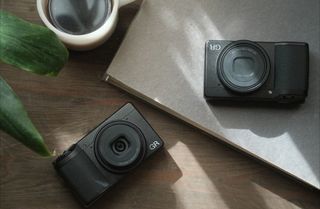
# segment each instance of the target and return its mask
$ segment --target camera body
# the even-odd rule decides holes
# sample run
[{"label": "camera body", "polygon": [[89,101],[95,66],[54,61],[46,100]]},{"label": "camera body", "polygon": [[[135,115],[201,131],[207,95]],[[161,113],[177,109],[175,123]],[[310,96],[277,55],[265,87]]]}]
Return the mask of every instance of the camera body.
[{"label": "camera body", "polygon": [[59,174],[71,188],[73,192],[80,201],[84,207],[88,207],[96,200],[107,190],[115,184],[130,171],[135,168],[161,148],[162,148],[164,143],[150,125],[144,118],[135,108],[132,104],[128,103],[121,108],[111,116],[105,120],[79,141],[67,150],[53,162],[54,167]]},{"label": "camera body", "polygon": [[205,53],[204,97],[208,100],[263,101],[268,101],[282,103],[299,103],[304,102],[307,95],[308,87],[309,55],[308,43],[299,42],[255,42],[244,40],[234,41],[210,40],[206,42]]}]

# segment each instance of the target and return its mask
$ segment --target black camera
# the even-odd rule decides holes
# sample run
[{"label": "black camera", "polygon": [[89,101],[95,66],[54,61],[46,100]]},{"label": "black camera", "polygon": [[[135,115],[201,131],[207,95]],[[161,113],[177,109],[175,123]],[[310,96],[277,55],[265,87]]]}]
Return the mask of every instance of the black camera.
[{"label": "black camera", "polygon": [[245,40],[233,41],[210,40],[206,42],[205,53],[204,95],[207,100],[227,100],[250,101],[272,101],[282,103],[303,103],[307,95],[308,87],[309,55],[308,43],[299,42],[254,42]]},{"label": "black camera", "polygon": [[84,137],[80,141],[73,145],[54,161],[53,164],[58,173],[70,187],[83,206],[88,207],[104,193],[108,189],[115,184],[129,172],[140,164],[161,148],[162,148],[164,143],[150,125],[144,118],[135,108],[132,104],[128,103],[99,125]]}]

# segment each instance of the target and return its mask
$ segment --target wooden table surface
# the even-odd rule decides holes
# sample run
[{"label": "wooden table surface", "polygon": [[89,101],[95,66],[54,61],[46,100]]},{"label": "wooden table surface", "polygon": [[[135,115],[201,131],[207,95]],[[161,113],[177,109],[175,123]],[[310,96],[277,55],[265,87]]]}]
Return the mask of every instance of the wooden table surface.
[{"label": "wooden table surface", "polygon": [[[83,136],[126,102],[134,103],[164,140],[166,143],[165,150],[158,153],[104,195],[92,208],[97,209],[147,209],[156,208],[205,209],[210,208],[249,209],[254,208],[261,209],[268,208],[285,209],[289,208],[320,209],[320,192],[305,185],[227,146],[157,109],[102,81],[101,78],[116,52],[132,19],[139,8],[139,1],[121,9],[118,27],[112,37],[102,46],[90,52],[71,52],[69,61],[56,79],[36,75],[21,71],[4,64],[0,64],[0,72],[20,97],[27,109],[31,118],[44,137],[50,149],[60,153]],[[0,131],[0,209],[73,209],[81,207],[73,197],[69,190],[55,172],[51,164],[53,158],[43,158],[33,153],[9,136]],[[36,11],[35,0],[0,0],[1,9],[9,11],[20,17],[36,23],[41,23]]]}]

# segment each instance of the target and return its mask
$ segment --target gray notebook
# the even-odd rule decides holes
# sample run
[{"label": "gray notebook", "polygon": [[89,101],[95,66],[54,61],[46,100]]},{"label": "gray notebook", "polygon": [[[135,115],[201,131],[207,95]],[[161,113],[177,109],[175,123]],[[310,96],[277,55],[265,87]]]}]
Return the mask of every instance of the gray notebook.
[{"label": "gray notebook", "polygon": [[[106,74],[107,81],[133,94],[171,114],[261,160],[315,187],[320,189],[320,156],[319,115],[319,70],[320,58],[319,41],[320,37],[319,8],[319,0],[310,0],[306,1],[296,0],[224,0],[145,0],[128,33]],[[295,108],[274,108],[237,105],[228,106],[222,105],[217,106],[207,103],[203,96],[204,62],[204,52],[205,41],[210,39],[231,40],[247,39],[258,41],[300,41],[309,43],[310,53],[310,67],[309,94],[304,104]]]}]

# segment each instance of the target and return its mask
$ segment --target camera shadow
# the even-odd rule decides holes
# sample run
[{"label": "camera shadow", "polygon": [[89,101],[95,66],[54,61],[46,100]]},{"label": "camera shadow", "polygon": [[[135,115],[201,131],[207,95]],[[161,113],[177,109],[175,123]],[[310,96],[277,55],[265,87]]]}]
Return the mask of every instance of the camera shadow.
[{"label": "camera shadow", "polygon": [[165,148],[164,148],[142,164],[125,177],[105,193],[104,192],[103,196],[91,207],[95,209],[112,208],[122,209],[133,208],[137,208],[142,205],[146,208],[176,208],[176,204],[177,202],[174,191],[172,189],[172,185],[182,177],[182,173],[177,164]]},{"label": "camera shadow", "polygon": [[[229,102],[209,101],[211,111],[212,111],[223,127],[233,129],[248,129],[257,135],[263,137],[267,140],[284,134],[288,134],[296,146],[307,162],[310,162],[310,167],[313,171],[313,174],[317,176],[317,179],[320,179],[319,164],[319,153],[314,153],[310,152],[311,148],[315,145],[310,139],[314,138],[319,135],[319,120],[313,116],[319,112],[319,107],[315,107],[315,105],[319,99],[319,95],[317,93],[317,80],[310,74],[309,91],[309,95],[306,99],[305,103],[301,104],[281,104],[242,102],[235,103]],[[310,66],[313,68],[317,68],[315,52],[311,51],[310,56]],[[232,112],[238,112],[242,110],[242,114],[237,114],[249,120],[242,120],[240,124],[237,119],[233,119],[233,115]],[[249,119],[254,117],[251,112],[259,112],[260,118],[256,120]],[[297,118],[295,115],[301,114],[302,111],[305,116]],[[305,136],[306,130],[310,130],[307,137]],[[275,118],[274,113],[278,114]],[[274,121],[278,121],[275,124]]]},{"label": "camera shadow", "polygon": [[256,102],[250,101],[219,101],[207,100],[207,103],[213,107],[221,108],[225,107],[230,108],[240,108],[238,109],[245,108],[256,109],[260,109],[262,110],[268,108],[266,109],[283,110],[295,110],[299,109],[302,104],[294,103],[280,103],[270,102],[254,101]]},{"label": "camera shadow", "polygon": [[[311,9],[318,7],[316,1],[312,1],[308,6],[304,5],[297,1],[282,1],[277,8],[286,8],[281,12],[272,6],[262,2],[253,2],[249,0],[245,0],[237,7],[232,7],[234,1],[228,2],[217,2],[213,11],[208,10],[206,4],[201,4],[201,8],[203,12],[212,15],[212,22],[219,33],[224,39],[231,40],[248,39],[258,41],[299,41],[308,42],[309,46],[309,85],[308,96],[304,104],[294,104],[290,105],[286,104],[269,104],[242,102],[208,102],[208,106],[219,123],[223,128],[233,130],[249,130],[263,140],[270,141],[275,139],[281,140],[281,136],[286,136],[295,146],[297,154],[302,156],[311,172],[319,182],[320,176],[319,147],[318,151],[313,148],[319,146],[318,140],[319,134],[319,72],[315,69],[319,69],[319,64],[318,59],[319,53],[319,37],[317,32],[313,29],[313,25],[319,24],[319,20],[313,20],[310,15],[302,15],[303,18],[296,19],[296,13],[304,14],[312,10],[316,13],[319,13],[319,9]],[[222,19],[226,15],[219,13],[225,9],[230,9],[228,20],[229,24],[225,25]],[[284,29],[282,24],[276,21],[281,16],[289,23]],[[257,24],[260,20],[271,27],[265,27],[264,24]],[[283,152],[292,152],[295,150],[283,150]],[[275,14],[268,17],[268,13]],[[200,26],[203,26],[202,22],[198,22]],[[297,30],[297,32],[290,33],[288,32]],[[300,31],[309,31],[307,34]],[[239,11],[248,11],[246,13]]]},{"label": "camera shadow", "polygon": [[[176,162],[181,167],[182,175],[178,183],[171,185],[172,190],[178,203],[178,208],[189,208],[190,204],[201,208],[222,208],[226,207],[231,209],[246,208],[251,208],[268,209],[278,205],[277,198],[282,198],[282,204],[289,207],[293,206],[301,208],[317,208],[320,204],[317,197],[320,193],[319,191],[280,172],[269,165],[253,158],[216,138],[209,136],[205,133],[195,129],[185,122],[175,118],[166,113],[153,113],[155,108],[145,108],[143,112],[166,143],[166,148]],[[180,182],[188,182],[188,187],[184,188]],[[163,121],[168,121],[168,124],[164,124]],[[179,188],[181,187],[188,191]]]}]

